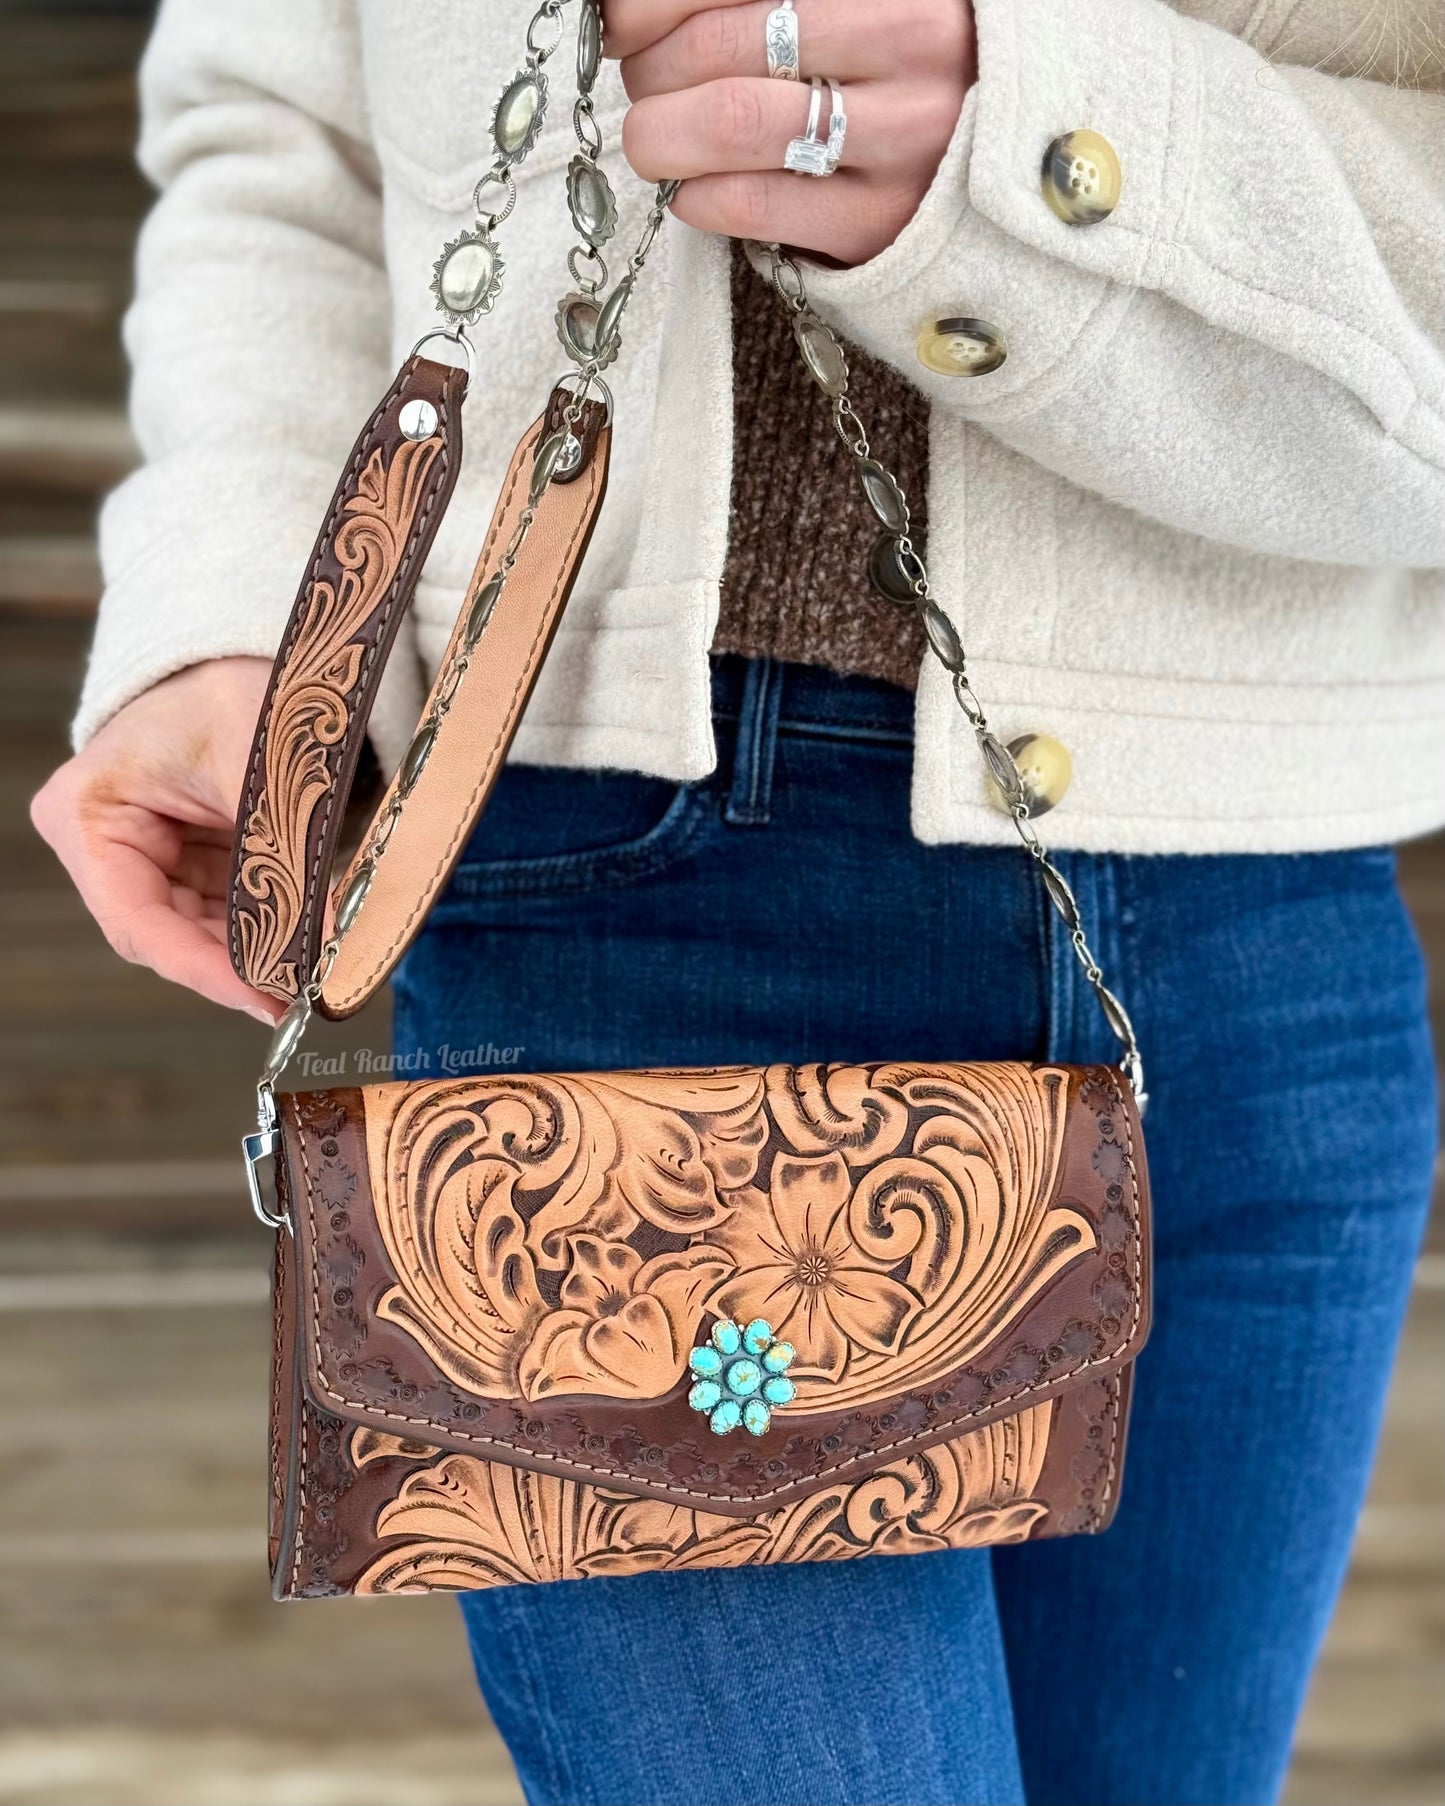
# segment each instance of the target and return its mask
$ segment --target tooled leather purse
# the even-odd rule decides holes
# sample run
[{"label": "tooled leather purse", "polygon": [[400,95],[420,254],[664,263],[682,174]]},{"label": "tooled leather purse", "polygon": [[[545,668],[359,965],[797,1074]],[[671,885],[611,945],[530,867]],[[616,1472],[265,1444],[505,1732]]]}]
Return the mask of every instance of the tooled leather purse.
[{"label": "tooled leather purse", "polygon": [[600,374],[616,353],[623,313],[676,185],[660,184],[636,251],[605,301],[602,249],[616,222],[591,100],[601,46],[595,0],[581,0],[570,209],[579,234],[558,333],[575,364],[516,448],[462,610],[415,736],[354,856],[332,884],[342,815],[381,671],[459,469],[464,370],[420,354],[439,335],[473,355],[464,329],[489,309],[503,272],[494,234],[516,201],[513,171],[541,130],[564,0],[542,0],[491,124],[497,160],[479,185],[477,226],[444,248],[432,285],[449,323],[419,342],[359,438],[330,505],[291,615],[256,731],[235,842],[229,939],[238,973],[288,1004],[262,1068],[257,1130],[244,1141],[253,1205],[275,1234],[269,1541],[276,1597],[413,1592],[682,1569],[906,1554],[1103,1530],[1119,1500],[1131,1369],[1149,1319],[1148,1191],[1141,1130],[1142,1068],[1131,1022],[1097,969],[1069,885],[1038,842],[1029,788],[973,695],[957,630],[932,598],[901,489],[873,454],[850,402],[844,348],[809,305],[796,262],[772,245],[771,276],[883,533],[882,563],[921,618],[998,789],[1121,1044],[1121,1066],[917,1061],[464,1077],[284,1093],[275,1084],[313,1014],[343,1019],[374,995],[421,926],[486,803],[577,575],[607,484],[612,399]]}]

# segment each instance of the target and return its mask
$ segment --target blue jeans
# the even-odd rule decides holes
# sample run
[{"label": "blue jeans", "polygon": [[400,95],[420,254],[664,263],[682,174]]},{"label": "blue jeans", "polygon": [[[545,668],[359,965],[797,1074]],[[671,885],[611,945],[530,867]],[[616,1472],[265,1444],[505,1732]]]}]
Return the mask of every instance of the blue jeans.
[{"label": "blue jeans", "polygon": [[[1344,1570],[1428,1199],[1436,1122],[1421,961],[1385,849],[1310,856],[1186,857],[1062,856],[1106,971],[1134,1012],[1153,1094],[1146,1128],[1156,1210],[1156,1324],[1139,1366],[1125,1484],[1116,1525],[1100,1538],[829,1565],[666,1574],[479,1593],[462,1601],[480,1683],[532,1802],[704,1806],[842,1802],[1062,1806],[1260,1806],[1276,1796],[1307,1677]],[[889,686],[760,661],[725,660],[714,675],[721,762],[712,779],[682,786],[632,775],[511,768],[397,984],[397,1045],[533,1070],[825,1059],[1114,1058],[1111,1040],[1021,851],[919,845],[908,832],[912,699]]]}]

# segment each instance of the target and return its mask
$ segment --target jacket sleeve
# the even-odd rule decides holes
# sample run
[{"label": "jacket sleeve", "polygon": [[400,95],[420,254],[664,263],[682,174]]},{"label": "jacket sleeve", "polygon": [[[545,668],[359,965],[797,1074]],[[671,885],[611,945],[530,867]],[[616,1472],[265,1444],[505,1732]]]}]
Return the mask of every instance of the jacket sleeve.
[{"label": "jacket sleeve", "polygon": [[[1156,0],[1115,0],[1083,12],[1074,0],[976,0],[980,74],[930,192],[898,241],[864,267],[809,272],[812,297],[843,333],[889,361],[926,392],[936,410],[963,417],[1072,483],[1180,529],[1249,549],[1329,562],[1418,566],[1445,563],[1445,229],[1440,192],[1445,110],[1441,95],[1271,62],[1235,38]],[[1077,227],[1057,219],[1040,194],[1043,154],[1055,137],[1081,127],[1101,133],[1117,150],[1124,178],[1118,207],[1106,221]],[[914,354],[919,324],[950,313],[986,318],[1003,332],[1008,360],[988,377],[936,376]]]},{"label": "jacket sleeve", "polygon": [[388,374],[389,297],[382,256],[379,186],[368,138],[353,0],[165,0],[141,69],[141,166],[162,192],[139,239],[136,294],[124,330],[133,368],[132,419],[144,461],[103,506],[100,533],[105,592],[73,737],[79,746],[122,705],[167,674],[211,656],[273,653],[322,510],[359,425],[374,405]]}]

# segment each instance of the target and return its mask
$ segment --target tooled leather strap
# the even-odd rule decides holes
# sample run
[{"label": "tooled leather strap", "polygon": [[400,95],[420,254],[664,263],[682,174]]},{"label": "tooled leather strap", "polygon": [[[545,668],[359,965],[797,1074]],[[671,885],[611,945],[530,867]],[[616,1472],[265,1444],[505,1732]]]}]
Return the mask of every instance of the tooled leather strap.
[{"label": "tooled leather strap", "polygon": [[[338,900],[361,892],[361,901],[338,910],[337,948],[323,979],[316,1007],[332,1019],[351,1015],[380,987],[417,933],[465,844],[500,772],[577,576],[605,493],[611,434],[601,404],[587,403],[574,430],[583,452],[575,471],[553,479],[536,502],[534,518],[474,650],[466,651],[471,602],[489,584],[527,506],[535,452],[561,425],[572,394],[560,388],[516,449],[452,639],[443,658],[413,747],[389,787],[351,866],[335,889]],[[458,682],[454,661],[465,653],[469,667]],[[449,697],[438,720],[437,703]]]},{"label": "tooled leather strap", "polygon": [[333,496],[285,631],[256,731],[237,823],[230,887],[230,944],[233,967],[247,983],[280,997],[293,998],[312,971],[319,952],[324,898],[349,791],[381,672],[456,480],[461,457],[461,403],[466,389],[466,371],[414,355],[406,361],[359,438]]}]

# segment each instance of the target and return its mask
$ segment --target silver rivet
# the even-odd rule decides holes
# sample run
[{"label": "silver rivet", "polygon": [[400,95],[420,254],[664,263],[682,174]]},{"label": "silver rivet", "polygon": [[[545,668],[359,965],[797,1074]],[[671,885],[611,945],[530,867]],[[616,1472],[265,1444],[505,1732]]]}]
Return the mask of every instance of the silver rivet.
[{"label": "silver rivet", "polygon": [[423,398],[414,398],[403,405],[398,414],[398,425],[405,438],[412,441],[420,441],[429,438],[436,432],[438,424],[438,412],[433,404]]}]

